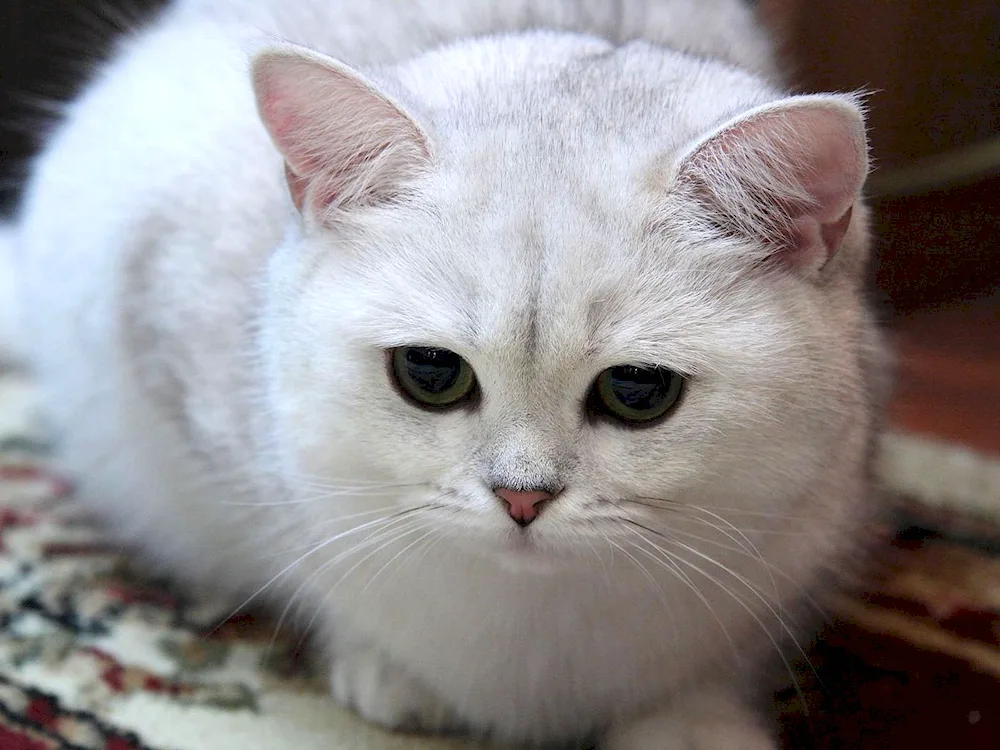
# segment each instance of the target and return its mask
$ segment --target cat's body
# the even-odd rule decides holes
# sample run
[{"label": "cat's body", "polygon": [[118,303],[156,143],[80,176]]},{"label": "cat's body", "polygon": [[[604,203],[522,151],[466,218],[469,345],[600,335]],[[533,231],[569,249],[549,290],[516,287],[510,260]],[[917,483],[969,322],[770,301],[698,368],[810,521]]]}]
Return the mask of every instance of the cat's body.
[{"label": "cat's body", "polygon": [[[82,496],[167,569],[238,602],[258,591],[316,627],[332,651],[334,695],[386,725],[462,726],[516,743],[607,734],[608,746],[627,748],[767,748],[771,740],[739,698],[756,685],[760,661],[788,640],[806,591],[828,563],[844,552],[867,499],[866,456],[873,426],[878,348],[859,286],[868,248],[863,206],[849,216],[866,169],[860,118],[849,98],[789,99],[778,87],[767,43],[743,5],[725,0],[359,2],[188,0],[130,42],[76,103],[36,164],[16,235],[24,326],[68,469],[80,480]],[[624,363],[667,366],[688,376],[683,401],[663,422],[634,429],[587,416],[584,401],[597,373]],[[416,345],[454,350],[471,363],[479,382],[477,402],[443,413],[417,408],[393,390],[383,350]],[[529,526],[514,524],[491,488],[562,490]],[[252,84],[247,49],[260,47],[259,30],[361,68],[389,100],[343,69],[285,46],[258,56]],[[778,205],[732,213],[743,196]],[[466,36],[547,29],[468,41]],[[742,176],[726,183],[727,157]]]}]

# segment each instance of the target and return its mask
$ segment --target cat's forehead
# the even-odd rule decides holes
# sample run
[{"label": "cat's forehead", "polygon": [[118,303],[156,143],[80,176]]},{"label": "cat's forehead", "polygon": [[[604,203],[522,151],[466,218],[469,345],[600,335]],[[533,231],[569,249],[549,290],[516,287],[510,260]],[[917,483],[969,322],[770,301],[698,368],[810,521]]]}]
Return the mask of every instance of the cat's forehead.
[{"label": "cat's forehead", "polygon": [[524,134],[537,143],[614,133],[641,143],[652,137],[659,143],[680,144],[743,108],[774,97],[776,93],[765,81],[735,67],[638,40],[615,46],[603,39],[572,33],[535,32],[478,39],[437,49],[398,66],[376,73],[376,78],[414,107],[416,115],[446,147],[458,132],[492,135],[492,131]]},{"label": "cat's forehead", "polygon": [[375,303],[369,325],[385,334],[382,345],[413,343],[442,346],[508,365],[544,364],[554,369],[577,366],[584,361],[606,366],[623,361],[666,363],[694,372],[705,364],[704,344],[732,326],[721,313],[722,276],[681,237],[651,226],[634,185],[610,178],[601,186],[568,183],[562,192],[540,190],[533,199],[462,200],[459,188],[452,198],[441,197],[434,209],[400,219],[373,250],[372,281],[366,285]]},{"label": "cat's forehead", "polygon": [[[380,324],[392,329],[382,342],[424,343],[527,360],[578,361],[583,358],[658,362],[669,355],[672,364],[697,366],[699,345],[712,346],[727,336],[747,296],[724,288],[733,269],[720,268],[712,251],[693,246],[679,224],[672,229],[662,220],[663,168],[707,128],[765,94],[746,84],[747,75],[682,56],[638,46],[612,49],[597,44],[579,55],[567,54],[542,71],[498,67],[488,60],[476,68],[476,86],[457,74],[451,85],[446,73],[419,92],[435,148],[434,168],[418,187],[415,204],[393,213],[375,254],[384,260],[372,266],[379,279],[369,287],[379,299]],[[677,362],[686,352],[693,354],[691,363]],[[719,96],[706,97],[712,86]]]}]

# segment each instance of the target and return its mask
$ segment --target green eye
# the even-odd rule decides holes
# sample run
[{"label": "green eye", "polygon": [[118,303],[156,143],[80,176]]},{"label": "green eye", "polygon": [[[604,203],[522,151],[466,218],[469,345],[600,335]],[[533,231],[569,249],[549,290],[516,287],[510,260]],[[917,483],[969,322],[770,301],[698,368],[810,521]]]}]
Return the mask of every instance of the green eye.
[{"label": "green eye", "polygon": [[421,405],[440,408],[455,405],[470,396],[475,389],[476,383],[475,375],[470,365],[459,355],[447,349],[426,347],[399,347],[391,351],[391,362],[394,379],[404,395]]},{"label": "green eye", "polygon": [[652,366],[621,365],[604,370],[598,377],[588,398],[588,409],[593,413],[601,414],[629,424],[649,423],[666,415],[678,402],[683,389],[684,377],[668,368]]}]

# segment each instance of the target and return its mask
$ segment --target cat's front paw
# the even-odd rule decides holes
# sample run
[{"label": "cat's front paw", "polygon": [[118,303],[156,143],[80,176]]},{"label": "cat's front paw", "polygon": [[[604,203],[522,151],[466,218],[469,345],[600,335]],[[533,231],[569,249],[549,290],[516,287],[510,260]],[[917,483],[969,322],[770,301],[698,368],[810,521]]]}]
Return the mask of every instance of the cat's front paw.
[{"label": "cat's front paw", "polygon": [[757,717],[744,706],[725,694],[705,693],[686,700],[665,711],[648,715],[615,727],[605,737],[600,750],[777,750],[776,742]]},{"label": "cat's front paw", "polygon": [[457,724],[452,714],[430,690],[372,649],[362,649],[338,654],[334,659],[330,675],[331,692],[339,703],[354,710],[366,720],[395,731],[443,732],[454,729]]}]

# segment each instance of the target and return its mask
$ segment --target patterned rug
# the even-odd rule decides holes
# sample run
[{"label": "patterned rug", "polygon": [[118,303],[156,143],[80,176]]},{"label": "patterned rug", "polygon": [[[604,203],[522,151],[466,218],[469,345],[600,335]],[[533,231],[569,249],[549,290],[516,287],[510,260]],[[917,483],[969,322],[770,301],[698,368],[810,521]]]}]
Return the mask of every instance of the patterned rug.
[{"label": "patterned rug", "polygon": [[[394,750],[469,747],[467,743],[390,735],[367,726],[329,701],[319,675],[311,674],[294,641],[272,641],[273,626],[241,615],[216,628],[221,613],[186,602],[164,581],[138,580],[73,504],[70,487],[47,471],[45,441],[35,422],[30,384],[8,376],[0,379],[0,750]],[[995,461],[898,435],[887,443],[882,470],[889,484],[905,493],[893,522],[887,526],[878,583],[864,582],[857,594],[831,603],[832,617],[798,676],[802,694],[791,688],[775,696],[787,748],[916,748],[947,744],[967,748],[1000,748],[1000,557],[1000,534],[990,517],[1000,512],[1000,485]],[[950,470],[955,478],[947,492],[940,489],[940,476]],[[917,476],[931,471],[936,481]]]}]

